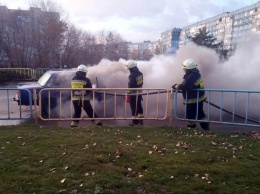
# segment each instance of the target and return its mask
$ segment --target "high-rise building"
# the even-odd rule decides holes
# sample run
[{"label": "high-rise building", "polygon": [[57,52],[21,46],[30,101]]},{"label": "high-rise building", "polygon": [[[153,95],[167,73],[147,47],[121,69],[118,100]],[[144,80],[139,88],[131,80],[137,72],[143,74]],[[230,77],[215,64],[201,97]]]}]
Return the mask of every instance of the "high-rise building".
[{"label": "high-rise building", "polygon": [[18,24],[19,23],[27,23],[31,25],[35,25],[42,21],[44,18],[46,21],[46,22],[50,20],[51,19],[58,21],[60,21],[60,16],[58,12],[49,12],[43,11],[39,8],[30,7],[30,9],[29,10],[13,9],[9,9],[5,6],[0,6],[0,16],[2,22],[8,20],[16,20]]},{"label": "high-rise building", "polygon": [[35,8],[31,7],[29,10],[13,9],[9,9],[5,6],[0,6],[0,38],[1,42],[0,47],[0,67],[28,67],[34,65],[40,56],[45,63],[48,57],[49,63],[53,63],[51,60],[55,59],[52,55],[59,50],[60,38],[59,39],[62,29],[62,25],[60,21],[60,16],[58,12],[51,12],[43,11],[39,8]]},{"label": "high-rise building", "polygon": [[226,12],[222,14],[216,16],[196,23],[182,28],[179,45],[182,46],[189,42],[189,36],[193,36],[201,29],[205,27],[207,31],[214,37],[215,37],[217,42],[223,42],[224,48],[230,50],[235,49],[239,44],[247,39],[250,33],[260,33],[260,2],[248,6],[232,12]]},{"label": "high-rise building", "polygon": [[181,31],[181,29],[179,28],[175,28],[171,29],[161,33],[160,44],[161,49],[161,53],[169,54],[176,53],[176,52],[179,47],[179,39]]},{"label": "high-rise building", "polygon": [[129,58],[137,60],[146,60],[150,59],[153,55],[160,54],[160,45],[159,41],[153,42],[149,41],[145,41],[140,43],[135,43],[129,42],[128,44]]}]

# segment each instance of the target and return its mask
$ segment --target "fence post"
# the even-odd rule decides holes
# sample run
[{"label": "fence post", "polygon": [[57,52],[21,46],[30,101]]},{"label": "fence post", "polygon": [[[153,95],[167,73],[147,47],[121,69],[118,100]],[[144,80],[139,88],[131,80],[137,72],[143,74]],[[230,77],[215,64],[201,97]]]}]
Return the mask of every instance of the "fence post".
[{"label": "fence post", "polygon": [[167,92],[168,94],[169,97],[170,95],[169,100],[169,108],[170,106],[169,111],[169,115],[170,113],[169,118],[169,126],[172,126],[172,122],[173,112],[173,94],[172,90],[171,90]]},{"label": "fence post", "polygon": [[35,124],[38,125],[38,118],[37,103],[37,98],[36,89],[34,89],[33,92],[33,99],[34,103],[35,115],[34,113]]}]

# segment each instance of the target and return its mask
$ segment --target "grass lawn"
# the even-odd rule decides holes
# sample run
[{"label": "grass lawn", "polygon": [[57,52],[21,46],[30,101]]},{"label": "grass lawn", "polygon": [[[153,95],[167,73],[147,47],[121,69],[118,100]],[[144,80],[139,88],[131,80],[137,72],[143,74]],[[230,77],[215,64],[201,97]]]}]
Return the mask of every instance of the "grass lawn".
[{"label": "grass lawn", "polygon": [[184,193],[197,194],[206,193],[227,194],[231,193],[254,194],[260,193],[260,138],[259,133],[248,133],[244,134],[230,133],[220,133],[198,130],[192,130],[169,127],[114,127],[108,126],[98,127],[92,126],[73,129],[63,127],[32,125],[22,125],[18,126],[0,126],[0,193],[16,194],[21,193],[67,193],[71,194],[102,193],[147,194]]}]

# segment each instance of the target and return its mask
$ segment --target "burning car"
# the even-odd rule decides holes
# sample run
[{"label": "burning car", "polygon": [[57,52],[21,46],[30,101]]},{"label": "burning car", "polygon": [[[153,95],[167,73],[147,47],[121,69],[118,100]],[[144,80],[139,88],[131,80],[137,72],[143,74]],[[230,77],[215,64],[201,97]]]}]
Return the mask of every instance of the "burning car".
[{"label": "burning car", "polygon": [[[15,101],[20,105],[30,106],[35,104],[33,98],[34,90],[35,90],[37,97],[36,101],[36,105],[39,105],[39,93],[42,89],[49,88],[70,88],[70,82],[76,71],[71,70],[67,69],[68,70],[50,70],[45,73],[37,82],[25,82],[19,83],[18,82],[17,87],[19,90],[14,98],[14,102]],[[41,107],[42,115],[48,115],[49,109],[53,110],[57,107],[59,98],[62,96],[62,101],[66,101],[70,100],[71,96],[69,91],[65,92],[61,95],[60,90],[54,90],[48,91],[46,90],[41,92]]]}]

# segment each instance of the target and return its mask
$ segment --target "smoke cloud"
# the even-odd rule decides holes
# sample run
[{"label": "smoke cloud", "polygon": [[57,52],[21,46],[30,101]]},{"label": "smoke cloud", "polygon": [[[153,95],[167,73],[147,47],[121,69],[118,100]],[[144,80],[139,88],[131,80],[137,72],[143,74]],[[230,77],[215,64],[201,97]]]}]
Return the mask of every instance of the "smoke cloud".
[{"label": "smoke cloud", "polygon": [[[260,42],[260,36],[252,35],[245,42],[240,45],[232,56],[226,61],[221,61],[214,50],[196,45],[192,43],[186,45],[180,48],[175,55],[162,55],[156,56],[148,61],[137,61],[137,66],[144,76],[144,83],[143,88],[160,88],[169,91],[172,85],[182,83],[184,72],[181,67],[182,62],[186,59],[191,58],[197,62],[199,70],[202,76],[204,83],[206,89],[246,90],[259,90],[259,79],[258,71],[260,63],[260,58],[257,53],[260,49],[259,40]],[[127,88],[129,72],[125,66],[126,59],[121,59],[118,61],[111,61],[107,59],[103,59],[97,64],[93,66],[89,66],[87,77],[91,80],[92,84],[100,88]],[[250,103],[247,105],[247,94],[237,94],[236,99],[236,104],[234,104],[234,92],[221,94],[220,92],[207,92],[208,101],[231,111],[235,108],[237,113],[245,117],[247,106],[249,110],[248,117],[254,119],[259,120],[259,111],[260,99],[258,94],[250,94]],[[166,93],[161,93],[158,107],[156,103],[158,99],[156,95],[149,95],[149,100],[145,94],[144,97],[143,106],[146,117],[153,117],[157,115],[157,109],[159,106],[159,117],[164,117],[166,108],[170,104],[166,104]],[[114,117],[115,110],[114,109],[115,100],[114,96],[106,96],[106,106],[104,107],[104,101],[100,101],[94,100],[91,102],[96,112],[100,117],[104,117],[104,109],[106,113],[106,117]],[[124,96],[118,96],[117,100],[116,117],[123,117],[126,109],[128,119],[131,117],[130,105],[125,103]],[[219,121],[220,113],[219,109],[204,104],[204,110],[211,120],[213,118]],[[65,73],[62,78],[63,87],[70,88],[71,77],[75,75],[76,69],[72,69],[69,74]],[[62,105],[62,112],[66,118],[73,116],[73,108],[70,101]],[[178,101],[177,112],[179,117],[184,118],[184,108],[182,95],[178,95]],[[111,121],[110,124],[117,125],[126,124],[130,121]],[[223,113],[224,117],[230,118],[230,114]],[[152,121],[147,121],[145,125],[152,123]],[[164,124],[168,124],[166,120]]]},{"label": "smoke cloud", "polygon": [[[230,57],[228,61],[221,61],[214,50],[196,45],[192,43],[182,47],[178,50],[175,56],[171,55],[167,56],[163,55],[155,56],[149,61],[137,61],[138,67],[144,75],[144,88],[163,88],[170,89],[173,84],[182,82],[184,73],[181,67],[183,61],[188,58],[194,59],[198,64],[198,68],[203,77],[204,83],[206,88],[219,89],[253,90],[259,89],[258,70],[260,62],[260,57],[258,56],[260,36],[250,36],[247,41],[243,43],[239,46],[234,54]],[[129,73],[124,64],[126,60],[122,59],[118,61],[111,61],[104,58],[99,64],[89,67],[88,77],[91,79],[92,83],[96,83],[96,76],[98,79],[99,87],[108,87],[123,88],[127,87]]]},{"label": "smoke cloud", "polygon": [[[199,70],[202,76],[204,83],[206,89],[246,90],[259,91],[260,82],[258,73],[260,62],[260,57],[258,53],[260,49],[260,35],[253,35],[248,37],[244,43],[240,44],[233,55],[226,61],[221,61],[214,50],[196,45],[191,43],[180,48],[175,55],[162,55],[156,56],[148,61],[137,61],[138,67],[144,76],[144,83],[143,88],[160,88],[170,90],[172,85],[182,83],[184,72],[181,67],[182,62],[188,58],[192,58],[197,62]],[[89,77],[93,85],[98,85],[99,88],[127,88],[129,72],[124,65],[126,61],[124,58],[117,61],[112,61],[104,59],[94,66],[89,66],[87,77]],[[259,109],[260,101],[259,94],[250,94],[250,102],[247,102],[248,93],[236,94],[236,104],[234,104],[234,92],[224,94],[223,100],[220,92],[211,92],[206,94],[208,95],[208,101],[231,111],[235,108],[237,113],[245,117],[245,111],[248,106],[249,111],[248,118],[254,119],[259,121]],[[157,96],[149,95],[149,102],[144,95],[143,107],[145,108],[147,102],[148,107],[146,111],[146,116],[153,116],[157,114]],[[124,97],[117,97],[118,106],[116,112],[117,116],[123,116],[126,107],[127,113],[127,117],[131,117],[129,104],[125,104]],[[63,85],[60,87],[70,88],[71,77],[75,75],[76,69],[70,69],[69,74],[65,73],[60,81]],[[111,117],[114,113],[114,98],[109,95],[106,99],[106,115]],[[62,105],[62,112],[64,117],[71,117],[73,113],[73,108],[70,101]],[[210,107],[210,112],[206,105],[204,105],[204,110],[210,118],[218,118],[220,114],[220,109]],[[166,93],[160,94],[159,116],[164,115],[167,104],[165,99]],[[94,100],[92,103],[98,115],[103,118],[104,106],[103,102]],[[182,103],[182,96],[178,94],[178,104],[177,111],[183,117],[184,106]],[[110,121],[115,125],[128,123],[130,121]],[[231,116],[225,113],[224,116],[229,117]]]},{"label": "smoke cloud", "polygon": [[[257,53],[260,49],[259,40],[260,39],[259,35],[252,35],[243,43],[238,47],[234,54],[230,57],[228,61],[221,61],[214,50],[196,45],[192,43],[182,47],[177,51],[176,55],[161,55],[153,57],[150,61],[137,61],[138,67],[144,75],[144,88],[165,88],[166,90],[170,90],[173,84],[182,82],[184,73],[181,67],[183,61],[188,58],[192,58],[198,63],[198,67],[204,81],[205,88],[210,89],[244,90],[259,90],[259,79],[258,70],[260,63],[260,58]],[[118,61],[111,61],[104,58],[99,64],[89,67],[88,77],[91,79],[92,83],[96,84],[96,78],[98,78],[99,87],[112,88],[126,88],[128,80],[129,73],[124,65],[126,60],[122,59]],[[237,102],[235,106],[238,114],[245,114],[247,99],[247,94],[239,94],[236,98]],[[251,95],[250,100],[249,109],[252,117],[257,117],[258,113],[256,107],[260,104],[258,95]],[[234,93],[225,94],[223,100],[223,107],[232,111],[234,104]],[[217,92],[210,92],[210,102],[221,105],[221,93]],[[210,113],[212,117],[219,115],[219,110],[213,108]],[[178,100],[179,104],[178,109],[183,112],[182,100]],[[153,107],[156,102],[149,102],[149,106]],[[161,107],[164,110],[165,105]]]}]

